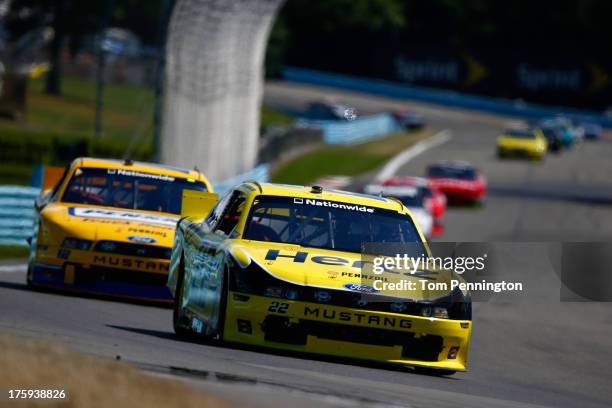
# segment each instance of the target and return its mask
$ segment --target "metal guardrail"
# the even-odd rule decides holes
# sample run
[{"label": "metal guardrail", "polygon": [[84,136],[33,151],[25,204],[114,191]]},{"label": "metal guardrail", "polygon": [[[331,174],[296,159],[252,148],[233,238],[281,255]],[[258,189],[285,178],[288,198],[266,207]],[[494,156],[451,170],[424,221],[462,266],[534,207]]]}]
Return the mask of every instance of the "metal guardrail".
[{"label": "metal guardrail", "polygon": [[[0,186],[0,246],[27,246],[27,238],[31,237],[33,232],[33,222],[35,214],[34,203],[36,198],[41,191],[40,188],[19,186]],[[216,192],[222,194],[240,182],[248,180],[254,180],[262,182],[268,181],[269,177],[269,164],[262,164],[250,171],[220,183],[213,183],[213,187]]]}]

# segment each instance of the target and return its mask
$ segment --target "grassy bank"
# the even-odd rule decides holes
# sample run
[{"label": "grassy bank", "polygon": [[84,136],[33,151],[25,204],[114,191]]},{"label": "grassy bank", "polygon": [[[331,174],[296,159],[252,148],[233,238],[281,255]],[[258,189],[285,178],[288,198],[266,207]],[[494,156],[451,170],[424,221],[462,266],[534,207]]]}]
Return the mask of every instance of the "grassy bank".
[{"label": "grassy bank", "polygon": [[[105,89],[102,121],[103,125],[102,137],[98,140],[94,140],[96,101],[96,84],[94,80],[66,77],[62,78],[62,96],[56,96],[44,94],[44,79],[33,80],[28,83],[26,114],[17,121],[0,117],[0,184],[28,184],[33,165],[38,163],[60,165],[66,164],[75,156],[86,154],[94,156],[123,158],[129,147],[134,158],[144,160],[150,159],[153,150],[152,141],[152,130],[154,97],[153,90],[149,87],[121,84],[108,84]],[[262,110],[262,126],[291,123],[292,118],[265,106]]]},{"label": "grassy bank", "polygon": [[[194,390],[179,382],[152,377],[127,364],[83,355],[58,345],[49,344],[41,341],[4,335],[0,335],[0,368],[0,383],[5,393],[11,389],[48,389],[65,390],[67,396],[66,400],[46,400],[42,403],[34,400],[27,400],[16,403],[15,407],[112,407],[116,408],[131,407],[157,407],[182,408],[195,407],[199,408],[216,407],[223,408],[233,406],[218,398]],[[12,406],[9,400],[4,400],[8,405]],[[0,396],[0,401],[7,396]]]},{"label": "grassy bank", "polygon": [[325,145],[313,151],[306,153],[278,166],[272,173],[272,181],[282,183],[301,184],[308,184],[323,176],[330,175],[336,175],[355,176],[377,168],[383,164],[400,151],[431,135],[431,132],[425,130],[416,132],[394,134],[382,139],[356,145]]},{"label": "grassy bank", "polygon": [[29,247],[25,246],[0,246],[0,260],[13,259],[23,259],[28,257]]}]

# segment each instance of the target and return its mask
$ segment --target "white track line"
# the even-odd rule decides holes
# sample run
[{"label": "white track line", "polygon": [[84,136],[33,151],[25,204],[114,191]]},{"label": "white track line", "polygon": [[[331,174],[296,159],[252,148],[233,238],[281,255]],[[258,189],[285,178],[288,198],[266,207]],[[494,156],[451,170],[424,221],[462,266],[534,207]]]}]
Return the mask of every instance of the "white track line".
[{"label": "white track line", "polygon": [[13,265],[0,265],[0,273],[23,273],[27,272],[27,265],[25,264],[15,264]]},{"label": "white track line", "polygon": [[395,175],[400,168],[414,158],[426,151],[432,148],[442,144],[448,141],[452,138],[452,134],[450,130],[446,129],[439,132],[430,138],[417,143],[405,150],[401,152],[390,160],[379,172],[374,180],[381,181],[387,179]]}]

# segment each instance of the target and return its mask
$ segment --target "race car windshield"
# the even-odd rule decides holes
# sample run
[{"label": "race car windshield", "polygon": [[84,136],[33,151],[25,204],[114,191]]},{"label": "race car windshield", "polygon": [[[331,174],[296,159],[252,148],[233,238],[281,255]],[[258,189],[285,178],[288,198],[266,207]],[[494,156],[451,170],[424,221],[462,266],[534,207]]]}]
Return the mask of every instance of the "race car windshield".
[{"label": "race car windshield", "polygon": [[432,177],[445,178],[455,178],[460,179],[471,180],[476,179],[476,171],[471,168],[447,167],[437,166],[433,166],[428,168],[428,176]]},{"label": "race car windshield", "polygon": [[190,190],[207,191],[206,186],[200,181],[177,178],[165,175],[118,169],[78,168],[73,175],[62,197],[61,202],[69,203],[104,206],[128,209],[165,212],[180,215],[183,190]]},{"label": "race car windshield", "polygon": [[536,137],[535,136],[534,132],[527,130],[509,130],[504,133],[510,137],[515,138],[529,139],[533,139]]},{"label": "race car windshield", "polygon": [[363,243],[415,243],[415,253],[423,254],[425,250],[415,225],[409,216],[388,210],[362,205],[315,199],[268,196],[261,196],[256,198],[251,209],[243,238],[252,240],[294,244],[309,247],[322,248],[357,253],[361,252]]}]

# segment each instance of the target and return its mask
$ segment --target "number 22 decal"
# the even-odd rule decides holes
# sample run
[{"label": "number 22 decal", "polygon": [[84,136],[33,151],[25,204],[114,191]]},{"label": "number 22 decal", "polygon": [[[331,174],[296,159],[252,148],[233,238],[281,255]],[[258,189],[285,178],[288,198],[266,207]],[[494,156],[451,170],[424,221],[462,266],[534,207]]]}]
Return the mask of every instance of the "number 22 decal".
[{"label": "number 22 decal", "polygon": [[273,301],[275,302],[271,302],[270,307],[269,305],[268,310],[269,312],[282,313],[286,313],[289,305],[288,303]]}]

